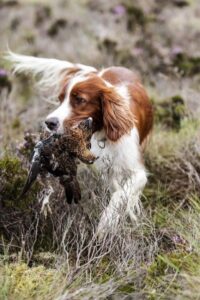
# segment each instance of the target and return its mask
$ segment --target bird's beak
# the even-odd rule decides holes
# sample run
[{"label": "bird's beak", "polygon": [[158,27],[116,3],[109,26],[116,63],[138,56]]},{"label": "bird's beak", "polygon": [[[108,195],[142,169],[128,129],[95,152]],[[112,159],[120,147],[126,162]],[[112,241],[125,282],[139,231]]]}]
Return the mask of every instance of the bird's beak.
[{"label": "bird's beak", "polygon": [[88,129],[92,129],[92,125],[93,121],[92,117],[90,117],[85,120],[85,125]]}]

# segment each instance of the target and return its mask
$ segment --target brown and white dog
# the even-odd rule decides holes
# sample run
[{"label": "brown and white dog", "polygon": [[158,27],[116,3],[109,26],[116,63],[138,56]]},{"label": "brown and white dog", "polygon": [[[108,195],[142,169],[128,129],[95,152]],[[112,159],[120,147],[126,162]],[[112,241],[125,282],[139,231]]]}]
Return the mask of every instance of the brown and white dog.
[{"label": "brown and white dog", "polygon": [[100,158],[95,162],[96,168],[102,172],[107,172],[108,168],[108,164],[111,166],[109,176],[109,185],[111,196],[110,202],[102,214],[98,228],[99,233],[116,228],[120,215],[120,208],[124,207],[131,218],[135,221],[139,206],[139,201],[140,195],[147,181],[147,176],[142,157],[142,149],[152,128],[153,122],[153,114],[152,107],[144,88],[135,74],[131,71],[123,67],[110,67],[99,71],[92,67],[54,59],[41,58],[19,55],[9,52],[7,58],[13,63],[15,72],[27,73],[36,76],[38,88],[48,97],[60,100],[58,108],[48,115],[45,122],[48,130],[61,132],[67,123],[71,124],[76,123],[89,117],[93,117],[93,134],[91,142],[92,146],[91,151]]}]

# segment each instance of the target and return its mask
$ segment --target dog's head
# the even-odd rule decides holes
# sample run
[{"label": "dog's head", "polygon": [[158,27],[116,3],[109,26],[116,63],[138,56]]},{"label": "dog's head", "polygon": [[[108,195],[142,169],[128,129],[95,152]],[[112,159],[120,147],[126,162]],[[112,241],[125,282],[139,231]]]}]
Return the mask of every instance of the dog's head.
[{"label": "dog's head", "polygon": [[128,131],[132,125],[132,120],[129,112],[123,100],[114,87],[106,82],[96,73],[86,73],[86,74],[79,72],[80,73],[64,82],[59,96],[60,106],[48,116],[45,122],[48,128],[51,130],[63,131],[66,125],[76,123],[89,117],[93,118],[93,132],[104,129],[107,136],[110,140],[115,141]]},{"label": "dog's head", "polygon": [[25,56],[18,55],[10,52],[7,58],[14,63],[14,71],[24,73],[32,74],[38,81],[37,87],[48,97],[58,98],[60,103],[57,109],[48,115],[45,121],[47,129],[52,131],[63,132],[65,127],[69,124],[77,123],[90,117],[93,119],[93,132],[104,129],[107,137],[112,141],[116,141],[123,135],[129,132],[133,125],[133,117],[130,112],[128,103],[118,92],[115,86],[111,85],[108,81],[104,80],[99,72],[95,68],[78,64],[73,64],[66,61]]}]

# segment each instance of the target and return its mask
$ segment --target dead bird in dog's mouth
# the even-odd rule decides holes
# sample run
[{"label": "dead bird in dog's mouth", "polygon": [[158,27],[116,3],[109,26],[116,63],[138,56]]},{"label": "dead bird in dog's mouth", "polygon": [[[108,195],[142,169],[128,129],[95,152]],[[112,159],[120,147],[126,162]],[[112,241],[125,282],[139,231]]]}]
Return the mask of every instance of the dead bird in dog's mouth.
[{"label": "dead bird in dog's mouth", "polygon": [[59,178],[61,184],[64,188],[67,202],[71,204],[73,200],[76,204],[81,198],[81,194],[79,184],[77,178],[77,165],[76,158],[80,159],[83,163],[91,164],[97,159],[89,150],[91,147],[90,140],[92,136],[92,117],[82,121],[77,125],[73,127],[66,127],[64,134],[52,133],[46,132],[42,134],[41,139],[35,146],[32,154],[31,165],[26,183],[22,192],[20,198],[26,194],[39,174],[44,174],[42,173],[47,172]]}]

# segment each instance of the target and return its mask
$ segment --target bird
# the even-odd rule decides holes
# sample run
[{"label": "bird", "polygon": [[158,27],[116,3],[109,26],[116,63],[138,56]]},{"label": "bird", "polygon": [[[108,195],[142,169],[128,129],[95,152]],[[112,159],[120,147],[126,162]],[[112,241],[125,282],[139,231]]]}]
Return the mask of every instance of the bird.
[{"label": "bird", "polygon": [[69,204],[79,202],[81,198],[81,193],[77,177],[77,157],[84,163],[91,164],[97,159],[89,150],[90,146],[90,141],[92,134],[92,118],[87,119],[82,121],[76,126],[66,128],[63,134],[45,132],[41,134],[41,139],[36,144],[33,150],[31,161],[31,164],[27,179],[20,197],[21,199],[28,191],[37,178],[38,174],[49,173],[55,177],[59,177],[60,184],[64,187],[66,199]]}]

